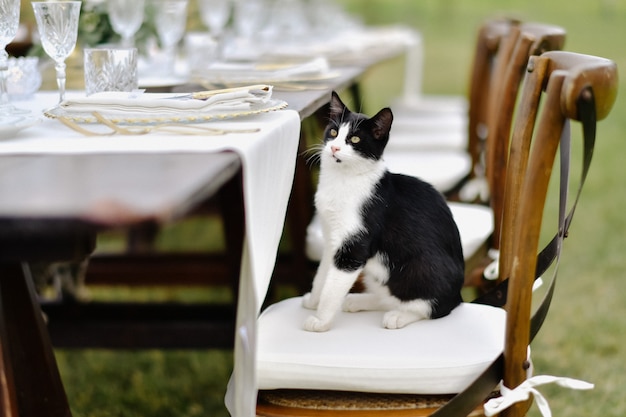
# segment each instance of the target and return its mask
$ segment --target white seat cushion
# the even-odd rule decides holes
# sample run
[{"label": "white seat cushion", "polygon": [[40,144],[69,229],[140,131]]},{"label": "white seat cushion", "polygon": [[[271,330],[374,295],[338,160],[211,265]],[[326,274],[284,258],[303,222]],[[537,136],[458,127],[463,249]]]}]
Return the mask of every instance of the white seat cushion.
[{"label": "white seat cushion", "polygon": [[[449,206],[455,221],[459,230],[464,257],[466,260],[472,257],[476,252],[489,238],[493,232],[493,213],[491,209],[485,206],[472,204],[448,202]],[[306,254],[309,259],[315,261],[321,260],[324,245],[324,241],[319,217],[316,213],[307,228],[306,243]]]},{"label": "white seat cushion", "polygon": [[258,325],[257,364],[258,385],[260,389],[277,389],[281,388],[343,390],[365,392],[427,394],[448,394],[461,392],[499,356],[503,349],[506,313],[501,308],[465,303],[458,307],[448,316],[435,320],[425,320],[413,323],[402,329],[391,330],[381,327],[383,312],[340,313],[330,331],[323,333],[306,332],[302,327],[305,319],[314,312],[301,307],[301,296],[282,301],[271,306],[260,316]]},{"label": "white seat cushion", "polygon": [[404,151],[406,150],[396,151],[390,150],[385,152],[383,158],[390,172],[403,174],[417,177],[431,184],[438,190],[442,192],[448,191],[461,182],[471,171],[472,164],[470,155],[464,151],[440,150]]},{"label": "white seat cushion", "polygon": [[417,115],[429,117],[428,116],[443,114],[454,114],[468,116],[469,105],[466,97],[455,95],[435,95],[421,95],[412,97],[409,99],[402,97],[393,100],[390,106],[393,112],[395,118],[413,117]]},{"label": "white seat cushion", "polygon": [[416,131],[417,135],[421,132],[454,131],[463,132],[467,132],[467,127],[468,121],[467,116],[443,113],[434,116],[428,115],[417,115],[409,117],[396,117],[394,114],[393,125],[391,131],[391,141],[393,141],[393,136],[398,132],[403,132],[407,133],[411,130]]},{"label": "white seat cushion", "polygon": [[492,209],[486,206],[476,204],[449,202],[448,204],[458,228],[461,240],[464,256],[466,260],[473,256],[488,240],[492,234],[494,229],[494,221]]},{"label": "white seat cushion", "polygon": [[467,135],[464,129],[459,128],[441,129],[431,128],[427,126],[421,126],[417,127],[414,123],[408,124],[400,124],[396,125],[394,121],[394,126],[391,135],[390,140],[386,148],[386,152],[403,150],[408,151],[441,150],[467,150]]},{"label": "white seat cushion", "polygon": [[457,131],[463,133],[467,133],[468,119],[467,115],[456,114],[452,113],[440,113],[435,115],[421,114],[412,115],[407,117],[397,116],[394,112],[393,124],[391,130],[391,140],[393,143],[393,136],[398,132],[402,132],[409,133],[411,130],[418,134],[422,132]]}]

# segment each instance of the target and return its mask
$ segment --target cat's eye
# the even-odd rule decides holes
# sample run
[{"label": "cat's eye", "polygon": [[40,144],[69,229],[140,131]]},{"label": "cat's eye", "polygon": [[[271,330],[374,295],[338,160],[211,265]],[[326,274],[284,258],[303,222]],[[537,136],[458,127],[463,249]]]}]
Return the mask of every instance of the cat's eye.
[{"label": "cat's eye", "polygon": [[361,139],[359,138],[361,137],[356,136],[352,136],[350,139],[350,141],[354,144],[359,143]]},{"label": "cat's eye", "polygon": [[338,133],[336,129],[331,129],[329,133],[331,137],[336,137]]}]

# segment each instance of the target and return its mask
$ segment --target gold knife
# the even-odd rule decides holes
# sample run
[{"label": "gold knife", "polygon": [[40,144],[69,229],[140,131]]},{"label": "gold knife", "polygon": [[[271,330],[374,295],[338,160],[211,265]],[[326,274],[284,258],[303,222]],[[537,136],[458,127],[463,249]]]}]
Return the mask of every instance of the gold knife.
[{"label": "gold knife", "polygon": [[201,91],[188,93],[169,97],[166,99],[190,99],[205,100],[213,96],[220,94],[232,92],[243,91],[249,91],[253,95],[255,91],[261,93],[266,93],[271,90],[271,86],[263,84],[258,85],[254,85],[230,88],[222,89]]}]

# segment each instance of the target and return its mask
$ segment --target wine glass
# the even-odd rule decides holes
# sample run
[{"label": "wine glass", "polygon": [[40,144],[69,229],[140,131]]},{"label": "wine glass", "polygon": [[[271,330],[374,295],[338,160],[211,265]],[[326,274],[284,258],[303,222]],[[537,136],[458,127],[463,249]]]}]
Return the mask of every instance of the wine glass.
[{"label": "wine glass", "polygon": [[7,85],[8,60],[9,56],[5,49],[8,44],[13,40],[17,33],[19,24],[20,12],[20,0],[0,0],[0,117],[13,114],[15,110],[11,104],[10,106]]},{"label": "wine glass", "polygon": [[231,14],[232,2],[231,0],[199,0],[199,5],[201,16],[203,22],[218,45],[218,55],[221,47],[223,32]]},{"label": "wine glass", "polygon": [[59,102],[63,101],[65,97],[66,69],[65,59],[71,54],[74,49],[76,44],[81,1],[47,1],[45,2],[32,2],[35,16],[42,45],[47,55],[55,61],[56,76],[60,99]]},{"label": "wine glass", "polygon": [[125,47],[134,47],[134,36],[142,25],[144,17],[144,12],[145,0],[107,0],[107,8],[110,22],[115,32],[121,36],[122,40],[121,44]]},{"label": "wine glass", "polygon": [[234,7],[234,27],[237,35],[250,40],[260,28],[264,19],[267,6],[265,0],[235,0]]},{"label": "wine glass", "polygon": [[166,61],[166,65],[164,68],[169,76],[174,73],[176,53],[176,45],[180,42],[186,31],[187,13],[187,8],[188,0],[160,0],[154,3],[156,7],[155,14],[155,23],[157,34],[159,38]]},{"label": "wine glass", "polygon": [[259,50],[260,33],[267,15],[267,10],[270,3],[266,0],[234,0],[233,15],[233,27],[235,34],[235,38],[232,45],[229,46],[230,52],[244,56],[250,55],[254,56]]}]

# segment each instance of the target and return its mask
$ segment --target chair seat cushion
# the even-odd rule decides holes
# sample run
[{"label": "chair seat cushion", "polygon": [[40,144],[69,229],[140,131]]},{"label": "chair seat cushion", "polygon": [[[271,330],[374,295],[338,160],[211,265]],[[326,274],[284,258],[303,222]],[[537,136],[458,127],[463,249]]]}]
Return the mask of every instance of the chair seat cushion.
[{"label": "chair seat cushion", "polygon": [[491,208],[482,205],[465,203],[449,202],[448,205],[459,230],[464,256],[466,260],[472,257],[481,247],[487,243],[493,232],[494,224],[493,212]]},{"label": "chair seat cushion", "polygon": [[448,114],[443,113],[436,116],[427,116],[399,117],[394,114],[393,126],[391,132],[389,141],[386,147],[387,153],[393,150],[420,151],[433,149],[466,150],[468,146],[467,127],[467,115]]},{"label": "chair seat cushion", "polygon": [[315,389],[391,393],[434,394],[459,393],[476,378],[499,356],[503,349],[506,313],[501,309],[483,305],[464,303],[444,318],[413,323],[402,329],[390,330],[382,327],[382,311],[350,313],[341,312],[330,331],[323,333],[306,332],[302,327],[305,320],[313,311],[301,307],[301,296],[284,300],[271,306],[262,313],[258,322],[257,373],[259,389]]},{"label": "chair seat cushion", "polygon": [[390,140],[386,148],[387,153],[394,151],[411,151],[416,152],[434,150],[454,150],[463,151],[467,149],[467,135],[461,128],[453,129],[430,129],[425,126],[415,126],[415,124],[405,124],[396,126],[394,121],[394,129]]},{"label": "chair seat cushion", "polygon": [[442,114],[454,114],[467,116],[469,109],[469,104],[466,97],[459,95],[426,95],[420,94],[419,96],[409,97],[402,97],[392,100],[391,107],[394,114],[394,118],[414,117],[418,115],[426,117]]},{"label": "chair seat cushion", "polygon": [[471,157],[466,151],[442,150],[427,150],[416,152],[408,152],[404,150],[398,151],[389,150],[384,154],[383,158],[390,172],[403,174],[417,177],[431,184],[438,190],[444,193],[451,190],[470,174],[472,165]]},{"label": "chair seat cushion", "polygon": [[400,132],[407,134],[412,133],[414,137],[418,137],[426,133],[431,132],[454,131],[462,134],[466,134],[468,120],[467,115],[463,115],[446,113],[442,113],[435,116],[427,115],[421,115],[417,114],[410,117],[401,117],[394,114],[393,125],[391,132],[391,143],[395,142],[395,136]]}]

